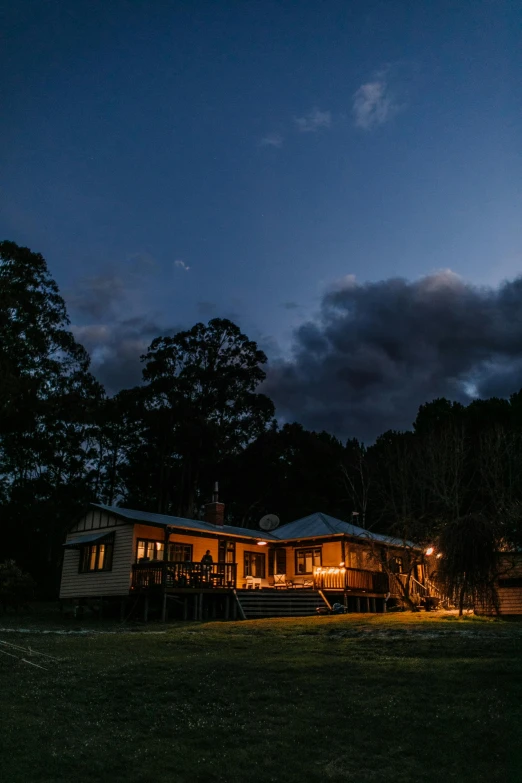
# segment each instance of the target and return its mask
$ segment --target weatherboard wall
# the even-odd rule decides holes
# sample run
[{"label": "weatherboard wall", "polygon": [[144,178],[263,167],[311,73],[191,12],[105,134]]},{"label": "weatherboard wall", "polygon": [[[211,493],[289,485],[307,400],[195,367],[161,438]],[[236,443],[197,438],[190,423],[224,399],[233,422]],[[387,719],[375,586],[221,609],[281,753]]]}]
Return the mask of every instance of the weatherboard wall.
[{"label": "weatherboard wall", "polygon": [[112,565],[112,570],[92,572],[79,573],[80,555],[80,549],[65,549],[60,592],[60,599],[72,598],[128,595],[131,577],[131,564],[133,560],[133,525],[123,523],[105,513],[96,511],[89,513],[77,523],[67,536],[67,541],[79,538],[82,532],[87,535],[97,529],[114,533],[114,543]]}]

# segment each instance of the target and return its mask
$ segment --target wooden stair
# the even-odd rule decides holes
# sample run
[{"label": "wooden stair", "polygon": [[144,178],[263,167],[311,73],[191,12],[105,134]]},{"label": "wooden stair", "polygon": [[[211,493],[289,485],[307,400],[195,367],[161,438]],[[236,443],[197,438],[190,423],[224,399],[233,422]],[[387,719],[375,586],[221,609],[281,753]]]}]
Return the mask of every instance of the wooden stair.
[{"label": "wooden stair", "polygon": [[315,615],[317,607],[327,607],[319,592],[311,589],[299,589],[279,590],[273,589],[251,590],[242,589],[237,591],[237,596],[245,615],[246,619],[255,619],[277,617],[301,617]]}]

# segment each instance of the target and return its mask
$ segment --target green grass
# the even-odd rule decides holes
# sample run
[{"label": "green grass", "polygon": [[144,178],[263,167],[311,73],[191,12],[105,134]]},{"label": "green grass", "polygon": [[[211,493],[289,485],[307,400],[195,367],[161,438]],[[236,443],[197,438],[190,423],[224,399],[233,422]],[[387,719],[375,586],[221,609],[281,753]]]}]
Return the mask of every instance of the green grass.
[{"label": "green grass", "polygon": [[[170,625],[164,634],[157,623],[140,632],[119,631],[78,635],[40,634],[39,629],[59,626],[58,620],[0,619],[0,627],[32,627],[31,634],[0,632],[0,639],[56,656],[59,661],[30,658],[48,667],[44,671],[0,654],[1,778],[6,781],[104,781],[198,783],[293,783],[322,781],[428,783],[451,781],[462,783],[520,783],[522,779],[522,624],[470,617],[460,621],[450,614],[367,615],[228,623]],[[111,624],[89,623],[91,629],[111,631]]]}]

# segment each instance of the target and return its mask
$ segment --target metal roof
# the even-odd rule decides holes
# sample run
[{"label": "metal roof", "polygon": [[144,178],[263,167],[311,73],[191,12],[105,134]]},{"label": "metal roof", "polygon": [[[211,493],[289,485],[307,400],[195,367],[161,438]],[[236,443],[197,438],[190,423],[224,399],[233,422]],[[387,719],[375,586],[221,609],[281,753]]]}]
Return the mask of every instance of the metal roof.
[{"label": "metal roof", "polygon": [[113,531],[107,532],[101,532],[97,531],[97,532],[84,535],[69,539],[63,546],[66,548],[76,548],[95,541],[100,541],[108,538],[113,535]]},{"label": "metal roof", "polygon": [[286,524],[269,533],[264,531],[227,525],[219,526],[200,520],[196,520],[93,503],[91,505],[113,514],[129,521],[147,523],[159,526],[169,526],[175,528],[215,534],[222,533],[238,537],[249,538],[276,542],[291,539],[313,538],[336,535],[347,535],[358,538],[382,542],[389,545],[416,547],[413,542],[376,533],[335,518],[320,511],[300,519]]},{"label": "metal roof", "polygon": [[310,538],[344,534],[349,536],[383,542],[389,545],[404,546],[415,546],[412,542],[376,533],[343,521],[321,512],[317,512],[308,516],[286,524],[272,531],[274,536],[280,540]]},{"label": "metal roof", "polygon": [[96,507],[132,522],[140,522],[189,530],[212,533],[223,533],[239,537],[246,537],[258,540],[277,540],[272,534],[264,531],[227,525],[219,526],[203,521],[160,514],[98,504],[91,505]]}]

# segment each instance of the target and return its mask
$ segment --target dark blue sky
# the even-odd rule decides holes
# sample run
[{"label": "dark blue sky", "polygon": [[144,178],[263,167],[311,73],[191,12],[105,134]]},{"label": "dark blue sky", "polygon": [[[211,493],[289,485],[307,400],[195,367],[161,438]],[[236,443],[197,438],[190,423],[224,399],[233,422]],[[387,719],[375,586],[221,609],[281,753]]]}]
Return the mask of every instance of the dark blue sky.
[{"label": "dark blue sky", "polygon": [[324,295],[333,286],[371,283],[399,276],[412,281],[448,268],[471,283],[495,286],[521,272],[522,4],[513,0],[455,0],[284,2],[140,2],[136,0],[53,2],[2,2],[0,157],[0,235],[42,252],[66,297],[77,334],[93,353],[94,366],[111,389],[140,375],[135,357],[162,328],[186,327],[215,315],[229,315],[276,360],[299,350],[299,325],[324,323]]}]

